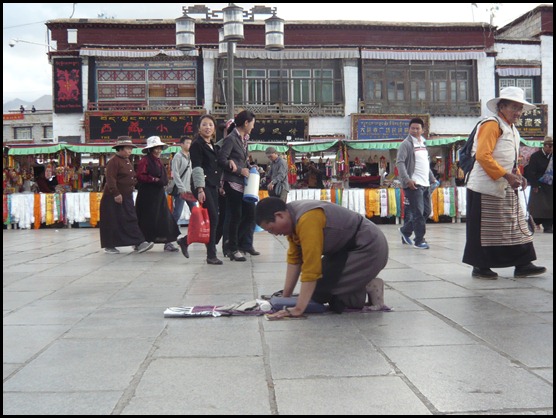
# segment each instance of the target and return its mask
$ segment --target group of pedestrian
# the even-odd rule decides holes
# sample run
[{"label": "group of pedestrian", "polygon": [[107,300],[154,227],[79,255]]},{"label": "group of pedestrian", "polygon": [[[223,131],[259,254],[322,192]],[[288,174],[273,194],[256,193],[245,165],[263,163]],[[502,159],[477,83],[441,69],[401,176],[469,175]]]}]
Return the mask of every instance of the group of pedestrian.
[{"label": "group of pedestrian", "polygon": [[[286,235],[289,245],[287,252],[287,267],[282,296],[291,297],[299,281],[301,282],[294,308],[287,307],[269,316],[271,320],[301,318],[310,302],[328,303],[332,311],[341,312],[347,308],[360,309],[366,305],[375,310],[384,308],[384,282],[376,276],[386,265],[388,257],[388,244],[382,232],[373,222],[354,212],[330,202],[316,201],[296,201],[287,203],[276,197],[269,197],[260,201],[256,210],[256,223],[272,235]],[[472,266],[472,278],[496,279],[499,275],[490,268],[514,267],[514,278],[542,275],[547,269],[532,263],[536,258],[532,235],[528,228],[524,211],[519,202],[518,191],[526,188],[528,182],[517,170],[520,137],[515,125],[523,111],[534,109],[534,105],[526,101],[523,90],[515,87],[509,87],[502,90],[499,97],[489,100],[487,104],[488,109],[497,115],[497,119],[482,124],[474,147],[476,162],[470,174],[467,189],[466,243],[462,262]],[[403,242],[423,251],[431,248],[425,240],[427,220],[431,212],[431,191],[438,183],[431,169],[428,153],[423,135],[424,123],[421,118],[412,118],[409,124],[409,134],[399,147],[396,163],[403,190],[408,202],[403,225],[399,230]],[[545,232],[552,233],[552,138],[545,138],[543,149],[532,156],[528,173],[533,187],[529,207],[537,224],[542,224]]]},{"label": "group of pedestrian", "polygon": [[[197,203],[207,209],[210,222],[210,239],[206,245],[208,265],[220,265],[224,262],[217,257],[216,244],[222,238],[224,254],[233,261],[246,261],[245,254],[260,255],[253,246],[253,236],[255,228],[255,203],[243,200],[244,185],[250,174],[250,164],[248,158],[247,143],[255,122],[255,115],[249,111],[241,111],[229,125],[225,138],[216,144],[216,121],[212,115],[204,115],[200,118],[196,137],[192,140],[186,137],[180,137],[180,152],[176,153],[171,163],[174,186],[173,211],[169,209],[166,190],[169,181],[166,169],[160,157],[167,145],[156,136],[150,137],[142,151],[145,155],[137,164],[137,174],[129,158],[135,146],[129,137],[121,137],[114,147],[116,154],[108,163],[106,169],[106,185],[101,203],[101,246],[108,253],[117,254],[119,246],[133,246],[139,252],[147,251],[156,243],[164,243],[164,251],[174,252],[181,251],[185,257],[189,258],[187,235],[180,237],[179,220],[186,202],[191,210]],[[134,204],[133,192],[136,187],[138,192]],[[176,241],[179,248],[173,245]]]},{"label": "group of pedestrian", "polygon": [[[208,209],[211,223],[211,239],[207,246],[207,264],[223,264],[216,256],[217,237],[225,240],[230,260],[246,261],[240,249],[240,233],[256,225],[274,235],[286,235],[288,242],[286,275],[282,297],[291,297],[299,281],[299,292],[295,305],[272,314],[269,319],[290,319],[301,318],[310,302],[327,303],[332,310],[340,313],[347,309],[360,309],[367,305],[373,310],[384,309],[384,281],[377,276],[388,261],[388,244],[383,232],[370,220],[355,212],[333,203],[316,200],[287,202],[287,165],[272,146],[265,151],[271,163],[267,175],[270,196],[251,206],[243,200],[245,181],[250,176],[247,143],[256,118],[250,111],[242,111],[227,129],[228,135],[217,145],[215,141],[216,120],[208,114],[201,118],[198,135],[190,147],[192,191],[196,199]],[[515,267],[514,278],[542,275],[547,269],[532,263],[536,258],[532,234],[528,228],[524,209],[519,202],[518,191],[526,188],[527,182],[517,168],[520,137],[515,125],[523,111],[536,108],[525,100],[523,89],[509,87],[502,90],[499,97],[489,100],[487,106],[498,118],[480,125],[474,149],[476,162],[470,174],[467,191],[466,243],[462,261],[472,266],[472,278],[495,279],[499,276],[492,268]],[[117,233],[110,234],[101,223],[101,245],[112,250],[119,245],[135,245],[140,253],[152,248],[153,242],[172,242],[177,236],[174,218],[163,215],[165,172],[159,160],[164,144],[151,140],[143,150],[148,155],[139,162],[138,176],[140,183],[136,214],[151,220],[148,225],[136,221],[132,197],[133,187],[137,180],[128,158],[134,146],[129,140],[115,144],[116,158],[107,167],[107,189],[100,206],[109,214],[106,218]],[[439,185],[430,167],[422,118],[412,118],[409,124],[409,134],[400,145],[395,164],[408,202],[403,225],[399,230],[403,243],[424,250],[431,249],[425,239],[427,220],[431,212],[431,190]],[[552,138],[546,138],[542,150],[532,156],[527,174],[533,187],[529,209],[546,233],[552,232]],[[187,242],[184,236],[177,242],[187,258]],[[155,218],[160,227],[154,231]],[[226,201],[225,210],[219,202]],[[186,186],[179,191],[188,192]]]},{"label": "group of pedestrian", "polygon": [[[480,125],[473,149],[476,163],[470,173],[467,185],[466,231],[467,235],[463,258],[463,262],[472,266],[472,277],[484,279],[495,279],[499,276],[491,268],[515,267],[514,277],[527,277],[543,274],[547,268],[535,265],[531,262],[536,260],[532,233],[528,227],[525,208],[520,205],[518,193],[526,189],[528,180],[521,175],[517,166],[520,149],[520,137],[516,125],[523,111],[535,109],[534,105],[526,101],[523,89],[515,87],[501,89],[500,96],[487,102],[487,108],[496,115],[496,119],[489,120]],[[396,164],[407,203],[403,225],[399,230],[403,244],[408,244],[418,249],[430,249],[425,240],[426,222],[431,213],[431,189],[438,184],[430,167],[428,152],[422,135],[424,124],[420,118],[410,120],[408,136],[399,147]],[[537,224],[542,224],[545,231],[551,234],[553,213],[552,204],[552,137],[544,141],[543,149],[533,155],[526,171],[532,187],[529,209]]]}]

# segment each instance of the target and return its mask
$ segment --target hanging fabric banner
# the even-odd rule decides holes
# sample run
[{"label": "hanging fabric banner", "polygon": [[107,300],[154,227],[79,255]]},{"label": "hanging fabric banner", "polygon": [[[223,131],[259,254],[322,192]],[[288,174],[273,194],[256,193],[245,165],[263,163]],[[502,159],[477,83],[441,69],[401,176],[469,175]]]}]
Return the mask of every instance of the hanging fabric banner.
[{"label": "hanging fabric banner", "polygon": [[83,112],[82,97],[82,76],[81,61],[79,58],[58,59],[54,60],[53,67],[54,104],[54,113],[78,113]]}]

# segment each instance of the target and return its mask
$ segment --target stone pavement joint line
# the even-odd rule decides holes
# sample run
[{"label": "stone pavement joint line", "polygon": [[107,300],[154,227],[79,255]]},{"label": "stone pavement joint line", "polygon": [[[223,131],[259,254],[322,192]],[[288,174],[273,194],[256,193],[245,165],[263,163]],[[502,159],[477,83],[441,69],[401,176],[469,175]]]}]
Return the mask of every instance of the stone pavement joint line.
[{"label": "stone pavement joint line", "polygon": [[99,230],[90,228],[23,230],[3,230],[3,356],[4,362],[3,415],[140,415],[153,414],[230,415],[328,415],[553,414],[553,247],[551,234],[535,234],[536,264],[547,267],[547,274],[529,278],[513,278],[513,267],[495,269],[498,280],[483,280],[471,277],[471,267],[460,262],[465,244],[465,223],[427,223],[428,251],[419,251],[401,242],[397,224],[379,225],[390,243],[389,263],[379,276],[385,281],[385,301],[392,312],[309,314],[306,321],[265,321],[263,316],[164,318],[163,312],[169,306],[224,305],[248,301],[283,288],[287,239],[262,232],[255,233],[255,248],[262,253],[240,264],[223,258],[224,266],[207,265],[205,245],[191,244],[189,260],[178,253],[164,252],[162,243],[140,255],[130,247],[122,247],[119,254],[105,254],[99,246]]}]

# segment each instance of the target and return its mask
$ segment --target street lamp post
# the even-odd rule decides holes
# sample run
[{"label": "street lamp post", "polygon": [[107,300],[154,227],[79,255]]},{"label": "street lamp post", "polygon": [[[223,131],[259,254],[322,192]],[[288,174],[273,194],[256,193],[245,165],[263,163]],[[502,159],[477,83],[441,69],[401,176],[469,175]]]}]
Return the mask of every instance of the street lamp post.
[{"label": "street lamp post", "polygon": [[[244,39],[243,24],[245,18],[253,22],[256,14],[272,14],[272,17],[265,20],[265,48],[269,50],[284,50],[284,20],[276,17],[276,8],[261,6],[255,6],[249,11],[244,11],[242,7],[230,3],[222,10],[211,10],[204,5],[196,5],[189,7],[183,6],[183,15],[176,19],[176,47],[181,50],[187,51],[195,49],[195,20],[187,14],[204,14],[207,21],[222,21],[223,25],[219,32],[219,53],[227,53],[227,95],[226,99],[228,119],[234,118],[234,56],[236,44]],[[219,15],[223,15],[222,19],[218,19]]]},{"label": "street lamp post", "polygon": [[15,47],[17,43],[24,43],[36,45],[45,46],[52,50],[56,51],[56,47],[52,46],[54,45],[44,43],[40,43],[36,42],[12,38],[14,39],[10,39],[9,44],[10,47]]}]

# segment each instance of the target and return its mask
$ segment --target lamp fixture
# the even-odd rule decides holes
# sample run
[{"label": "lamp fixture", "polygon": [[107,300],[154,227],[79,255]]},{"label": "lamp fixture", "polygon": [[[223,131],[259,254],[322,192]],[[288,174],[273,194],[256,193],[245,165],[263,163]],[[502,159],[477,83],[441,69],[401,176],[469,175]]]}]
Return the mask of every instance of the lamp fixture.
[{"label": "lamp fixture", "polygon": [[265,49],[273,51],[278,51],[284,49],[284,20],[276,16],[276,8],[258,5],[247,11],[232,2],[226,7],[221,10],[211,10],[206,5],[182,6],[183,15],[176,19],[176,48],[183,51],[189,51],[195,49],[195,19],[188,14],[197,14],[204,15],[204,20],[209,21],[224,22],[219,31],[219,55],[227,54],[228,67],[227,86],[227,95],[226,99],[229,119],[234,117],[234,55],[237,42],[244,41],[243,20],[255,21],[255,14],[272,14],[271,18],[265,19]]},{"label": "lamp fixture", "polygon": [[13,48],[14,47],[15,47],[17,43],[25,43],[42,46],[45,46],[55,51],[58,49],[50,44],[42,43],[41,43],[30,41],[19,39],[12,38],[9,42],[9,46]]}]

